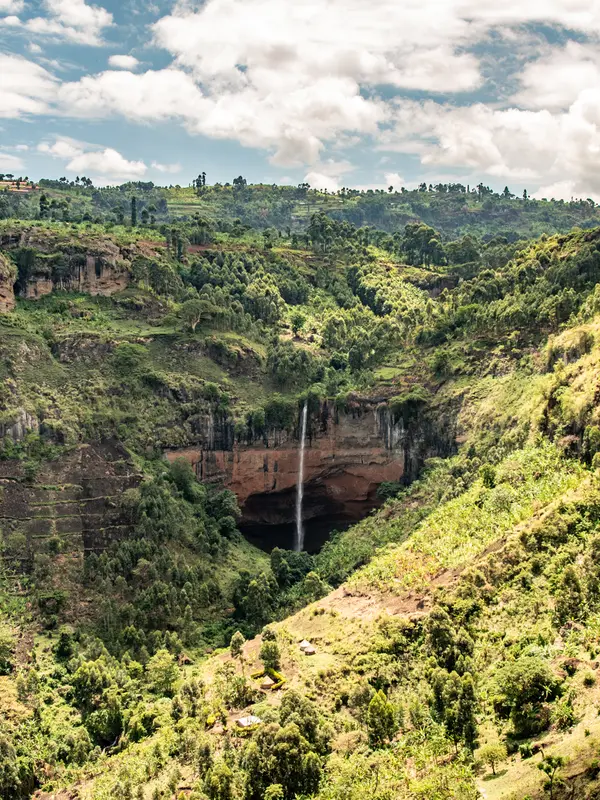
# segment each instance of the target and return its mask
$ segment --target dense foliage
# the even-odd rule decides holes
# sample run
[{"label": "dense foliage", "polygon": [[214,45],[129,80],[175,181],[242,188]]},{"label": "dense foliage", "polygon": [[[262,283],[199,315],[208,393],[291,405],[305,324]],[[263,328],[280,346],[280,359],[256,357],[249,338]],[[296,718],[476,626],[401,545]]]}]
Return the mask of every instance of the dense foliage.
[{"label": "dense foliage", "polygon": [[[0,488],[57,493],[55,521],[67,516],[71,486],[60,473],[61,460],[101,442],[128,456],[131,484],[117,495],[99,498],[86,485],[86,502],[107,504],[126,534],[101,530],[102,546],[78,550],[64,530],[45,537],[16,516],[0,518],[0,798],[14,800],[69,788],[93,800],[190,796],[202,800],[364,800],[470,800],[482,786],[500,797],[594,797],[598,789],[597,659],[600,627],[600,416],[597,387],[600,368],[599,234],[592,202],[552,203],[456,185],[328,195],[301,187],[248,186],[241,176],[230,186],[208,186],[201,175],[191,189],[135,184],[96,190],[87,179],[45,181],[32,193],[0,195],[0,298],[17,290],[16,310],[0,314]],[[410,465],[417,481],[379,486],[383,508],[330,540],[318,554],[255,550],[239,534],[237,499],[219,486],[201,484],[189,461],[164,452],[266,444],[295,433],[304,403],[314,430],[324,407],[351,415],[364,399],[384,405],[392,424],[418,440],[425,426],[451,442],[441,457]],[[111,286],[104,297],[78,292],[84,270]]]}]

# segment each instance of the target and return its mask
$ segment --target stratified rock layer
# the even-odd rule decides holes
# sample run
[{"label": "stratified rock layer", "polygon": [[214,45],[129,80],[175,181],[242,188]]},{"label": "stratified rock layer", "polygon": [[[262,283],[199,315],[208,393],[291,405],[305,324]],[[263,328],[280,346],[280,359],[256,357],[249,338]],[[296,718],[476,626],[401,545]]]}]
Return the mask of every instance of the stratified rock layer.
[{"label": "stratified rock layer", "polygon": [[[350,522],[361,518],[378,504],[377,489],[382,482],[396,482],[414,477],[428,447],[417,426],[406,426],[402,420],[395,421],[387,405],[363,402],[341,412],[335,412],[329,403],[324,403],[319,414],[311,417],[305,451],[303,516],[306,521],[327,519]],[[236,494],[242,513],[241,526],[277,526],[293,523],[295,515],[295,500],[299,463],[298,432],[272,434],[264,439],[247,444],[234,442],[225,425],[213,425],[211,420],[202,446],[168,452],[169,460],[184,457],[193,465],[199,478],[206,482],[223,484]]]},{"label": "stratified rock layer", "polygon": [[126,489],[138,486],[140,479],[125,450],[118,444],[105,443],[101,445],[84,445],[52,462],[48,462],[37,475],[25,474],[22,461],[0,461],[0,537],[5,557],[26,568],[32,564],[35,554],[47,552],[50,540],[58,539],[61,553],[80,560],[85,552],[102,551],[113,541],[126,536],[131,530],[120,509],[119,498]]},{"label": "stratified rock layer", "polygon": [[16,277],[16,269],[10,260],[0,252],[0,313],[5,313],[10,311],[14,308],[15,304],[14,284]]}]

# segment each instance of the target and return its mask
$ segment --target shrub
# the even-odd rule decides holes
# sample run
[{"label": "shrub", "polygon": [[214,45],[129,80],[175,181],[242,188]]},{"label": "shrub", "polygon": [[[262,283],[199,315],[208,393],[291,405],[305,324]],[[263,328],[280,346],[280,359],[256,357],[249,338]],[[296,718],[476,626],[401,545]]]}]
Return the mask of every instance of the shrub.
[{"label": "shrub", "polygon": [[507,748],[502,742],[492,742],[485,745],[483,745],[479,752],[479,756],[482,762],[490,766],[494,776],[496,773],[496,768],[499,763],[506,759],[507,755]]},{"label": "shrub", "polygon": [[506,705],[509,709],[516,736],[534,735],[546,729],[550,723],[550,712],[546,704],[556,696],[560,685],[558,680],[551,670],[547,662],[537,656],[524,656],[500,669],[497,675],[497,682]]}]

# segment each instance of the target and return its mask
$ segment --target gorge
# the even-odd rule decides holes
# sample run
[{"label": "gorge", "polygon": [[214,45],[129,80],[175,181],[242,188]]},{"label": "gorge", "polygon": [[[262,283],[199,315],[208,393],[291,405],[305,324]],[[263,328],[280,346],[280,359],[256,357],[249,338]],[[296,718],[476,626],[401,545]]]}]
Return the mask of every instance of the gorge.
[{"label": "gorge", "polygon": [[[415,418],[405,419],[396,415],[384,397],[373,400],[356,398],[340,409],[333,401],[325,400],[309,409],[306,424],[306,437],[302,437],[304,405],[299,408],[295,429],[290,431],[274,431],[248,442],[236,441],[230,421],[208,416],[202,426],[205,432],[203,439],[197,446],[167,451],[166,455],[171,462],[183,457],[192,465],[199,480],[209,484],[221,484],[236,494],[241,512],[239,528],[251,542],[266,550],[278,547],[295,550],[298,527],[298,491],[299,469],[302,473],[302,525],[305,537],[305,548],[310,552],[318,551],[334,530],[342,530],[361,519],[381,504],[377,489],[384,483],[408,483],[415,479],[425,457],[452,452],[455,437],[451,428],[440,432],[425,410]],[[301,440],[305,443],[304,453],[299,449]]]}]

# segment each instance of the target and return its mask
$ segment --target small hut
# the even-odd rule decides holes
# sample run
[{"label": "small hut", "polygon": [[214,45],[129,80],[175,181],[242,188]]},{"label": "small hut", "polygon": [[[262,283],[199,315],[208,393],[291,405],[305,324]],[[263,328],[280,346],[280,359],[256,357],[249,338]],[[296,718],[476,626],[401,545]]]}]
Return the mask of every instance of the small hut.
[{"label": "small hut", "polygon": [[311,656],[315,655],[317,651],[315,647],[311,645],[309,645],[309,646],[303,649],[304,655]]},{"label": "small hut", "polygon": [[260,688],[264,690],[271,690],[275,684],[276,682],[270,676],[266,675],[263,679]]},{"label": "small hut", "polygon": [[299,646],[300,650],[304,652],[307,648],[311,648],[313,646],[312,645],[308,640],[304,639],[300,644]]},{"label": "small hut", "polygon": [[253,715],[248,715],[250,716],[243,717],[237,720],[236,723],[237,726],[242,729],[250,729],[259,725],[262,723],[262,719],[258,717]]}]

